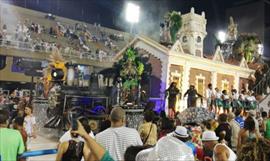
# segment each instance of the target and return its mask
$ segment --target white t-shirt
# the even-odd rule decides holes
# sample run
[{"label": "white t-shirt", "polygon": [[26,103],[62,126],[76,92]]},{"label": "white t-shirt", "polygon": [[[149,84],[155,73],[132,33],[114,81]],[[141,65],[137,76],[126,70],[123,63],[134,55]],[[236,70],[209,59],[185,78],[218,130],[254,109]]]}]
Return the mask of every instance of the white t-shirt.
[{"label": "white t-shirt", "polygon": [[33,127],[36,123],[35,117],[33,116],[26,116],[24,119],[24,124],[25,130],[28,136],[28,137],[32,136],[33,131]]},{"label": "white t-shirt", "polygon": [[[71,130],[69,130],[65,132],[59,140],[60,143],[64,143],[63,142],[71,140],[72,138],[70,131]],[[96,138],[95,137],[92,131],[89,133],[89,137],[90,135],[92,138]],[[84,141],[84,139],[82,137],[78,136],[78,140],[81,141],[85,142]]]},{"label": "white t-shirt", "polygon": [[101,132],[96,135],[96,141],[102,145],[109,153],[112,157],[113,159],[118,161],[120,160],[124,160],[124,154],[126,150],[128,147],[133,145],[134,146],[143,145],[143,144],[139,135],[138,131],[132,128],[128,128],[123,126],[121,127],[119,127],[115,128],[111,127]]}]

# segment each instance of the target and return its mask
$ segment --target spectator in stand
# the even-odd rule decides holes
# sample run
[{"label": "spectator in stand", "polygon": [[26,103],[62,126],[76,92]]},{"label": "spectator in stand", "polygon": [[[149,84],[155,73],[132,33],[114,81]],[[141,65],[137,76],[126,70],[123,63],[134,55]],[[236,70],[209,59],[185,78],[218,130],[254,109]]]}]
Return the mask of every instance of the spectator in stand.
[{"label": "spectator in stand", "polygon": [[225,131],[225,138],[224,136],[225,142],[226,140],[228,146],[231,147],[231,138],[232,134],[231,131],[231,127],[229,123],[227,122],[228,120],[227,121],[228,117],[227,114],[226,114],[222,113],[224,114],[220,114],[218,119],[219,123],[219,126],[216,128],[215,132],[218,137],[219,135],[219,140],[220,142],[222,138],[223,139],[222,135],[224,134]]},{"label": "spectator in stand", "polygon": [[109,151],[110,154],[114,160],[123,160],[124,158],[124,154],[127,148],[132,145],[136,146],[137,145],[143,145],[139,133],[134,129],[125,127],[125,111],[120,107],[114,107],[110,113],[111,127],[96,135],[96,139],[98,143],[102,145],[105,149]]},{"label": "spectator in stand", "polygon": [[16,161],[19,155],[21,155],[25,150],[25,148],[22,137],[19,131],[7,128],[8,118],[8,112],[3,110],[0,110],[0,157],[2,161]]},{"label": "spectator in stand", "polygon": [[138,131],[142,139],[144,145],[155,145],[157,141],[157,127],[155,123],[153,123],[154,119],[154,112],[150,110],[148,110],[144,112],[144,123],[139,126]]}]

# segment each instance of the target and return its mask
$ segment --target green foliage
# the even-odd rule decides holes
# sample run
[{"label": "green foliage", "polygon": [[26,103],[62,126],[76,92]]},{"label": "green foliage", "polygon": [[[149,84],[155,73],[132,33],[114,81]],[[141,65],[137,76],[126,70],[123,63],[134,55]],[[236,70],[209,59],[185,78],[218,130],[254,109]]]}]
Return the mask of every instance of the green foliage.
[{"label": "green foliage", "polygon": [[233,48],[233,52],[236,56],[240,56],[245,58],[247,62],[252,62],[252,61],[257,50],[257,45],[260,44],[261,44],[261,42],[259,38],[256,34],[240,34],[238,37],[237,41],[235,43]]},{"label": "green foliage", "polygon": [[128,48],[123,56],[123,58],[116,64],[115,65],[116,68],[118,68],[119,75],[123,80],[123,87],[125,90],[130,89],[133,87],[136,87],[141,79],[142,75],[144,72],[144,65],[141,61],[141,59],[136,50],[132,48]]},{"label": "green foliage", "polygon": [[166,17],[169,20],[170,24],[170,31],[171,39],[173,43],[176,41],[177,32],[178,32],[182,25],[182,19],[181,15],[177,12],[175,11],[171,11],[173,12],[169,12]]}]

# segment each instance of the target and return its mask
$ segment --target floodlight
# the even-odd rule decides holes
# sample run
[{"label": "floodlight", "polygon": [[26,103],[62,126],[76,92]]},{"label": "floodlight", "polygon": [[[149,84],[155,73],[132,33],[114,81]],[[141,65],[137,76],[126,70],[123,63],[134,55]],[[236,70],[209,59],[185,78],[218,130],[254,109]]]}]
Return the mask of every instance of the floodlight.
[{"label": "floodlight", "polygon": [[226,33],[223,31],[219,31],[217,35],[218,40],[222,43],[224,43],[226,39]]},{"label": "floodlight", "polygon": [[140,6],[137,5],[133,3],[128,2],[130,3],[127,3],[126,12],[126,21],[130,22],[131,23],[137,23],[139,22]]},{"label": "floodlight", "polygon": [[54,81],[63,81],[64,75],[64,73],[62,69],[52,69],[51,75],[53,80]]}]

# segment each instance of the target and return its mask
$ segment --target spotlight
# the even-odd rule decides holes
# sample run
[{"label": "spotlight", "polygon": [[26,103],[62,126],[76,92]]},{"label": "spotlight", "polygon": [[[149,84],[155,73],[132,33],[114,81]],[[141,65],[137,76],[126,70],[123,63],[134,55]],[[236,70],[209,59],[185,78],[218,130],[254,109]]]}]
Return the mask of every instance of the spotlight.
[{"label": "spotlight", "polygon": [[217,35],[218,40],[222,43],[224,43],[226,40],[226,33],[223,31],[219,31]]},{"label": "spotlight", "polygon": [[65,81],[63,80],[64,76],[64,71],[61,69],[52,69],[51,76],[52,76],[52,80],[55,81]]},{"label": "spotlight", "polygon": [[133,3],[128,2],[130,3],[127,3],[126,12],[126,21],[130,22],[131,23],[138,23],[139,21],[140,10],[140,6],[137,5]]}]

